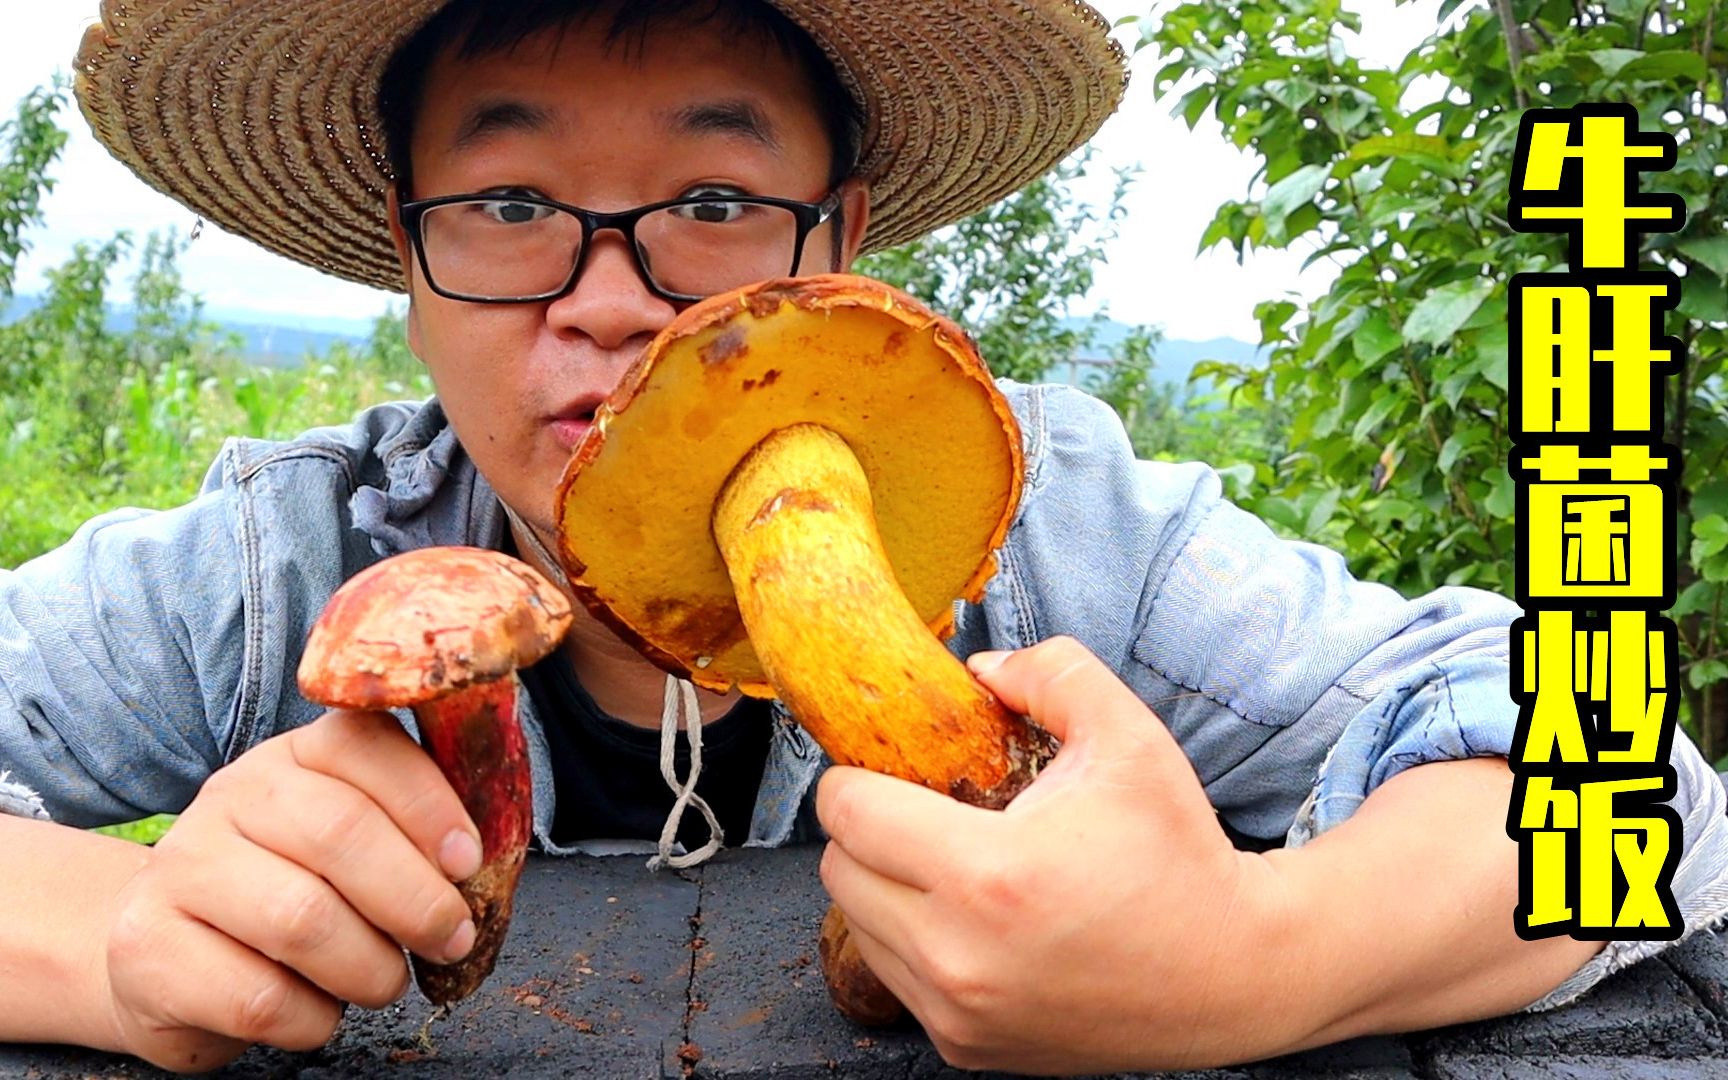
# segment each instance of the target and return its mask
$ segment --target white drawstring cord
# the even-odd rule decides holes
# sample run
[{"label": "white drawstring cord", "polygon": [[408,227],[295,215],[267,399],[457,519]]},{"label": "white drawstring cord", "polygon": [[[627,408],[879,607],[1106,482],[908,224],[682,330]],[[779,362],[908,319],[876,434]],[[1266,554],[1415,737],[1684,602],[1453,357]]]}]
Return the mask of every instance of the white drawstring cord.
[{"label": "white drawstring cord", "polygon": [[[703,797],[696,793],[695,788],[702,767],[701,744],[703,724],[694,684],[668,674],[666,683],[662,717],[660,767],[662,775],[676,797],[658,842],[658,853],[646,863],[651,871],[667,866],[681,869],[704,862],[720,849],[723,843],[723,831],[715,813]],[[695,805],[706,819],[711,837],[700,849],[681,855],[672,855],[672,847],[686,808]],[[690,745],[690,772],[687,781],[679,782],[675,768],[675,751],[681,711],[687,716],[686,732]]]}]

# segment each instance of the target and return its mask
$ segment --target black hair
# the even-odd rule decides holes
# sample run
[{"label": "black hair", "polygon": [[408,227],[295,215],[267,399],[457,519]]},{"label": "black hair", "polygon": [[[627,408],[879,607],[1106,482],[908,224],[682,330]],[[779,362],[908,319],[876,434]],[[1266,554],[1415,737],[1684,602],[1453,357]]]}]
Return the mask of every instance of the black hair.
[{"label": "black hair", "polygon": [[[815,90],[815,103],[830,143],[829,189],[851,176],[857,166],[863,125],[861,109],[842,83],[832,62],[809,34],[765,0],[658,0],[653,3],[609,0],[520,0],[504,5],[491,0],[452,0],[418,29],[389,59],[377,89],[387,155],[399,196],[407,199],[412,186],[411,143],[424,89],[424,78],[434,59],[454,42],[458,57],[466,59],[507,52],[539,32],[568,26],[610,6],[611,16],[605,39],[608,45],[634,43],[638,51],[652,27],[669,21],[716,22],[722,30],[741,38],[753,36],[769,40],[806,70]],[[834,217],[834,262],[838,264],[844,226],[839,211]]]}]

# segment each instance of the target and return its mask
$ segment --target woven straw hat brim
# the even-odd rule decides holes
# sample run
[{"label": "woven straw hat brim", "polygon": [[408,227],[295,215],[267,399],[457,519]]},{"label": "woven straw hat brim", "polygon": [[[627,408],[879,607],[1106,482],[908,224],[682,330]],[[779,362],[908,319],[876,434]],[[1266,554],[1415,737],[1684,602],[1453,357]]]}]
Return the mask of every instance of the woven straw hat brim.
[{"label": "woven straw hat brim", "polygon": [[[100,22],[87,28],[75,61],[75,97],[100,142],[144,181],[210,221],[298,262],[349,280],[400,292],[405,288],[384,215],[390,175],[375,94],[388,58],[445,0],[102,0]],[[1015,191],[1083,144],[1118,106],[1127,81],[1126,60],[1098,12],[1074,0],[771,0],[825,49],[866,116],[859,171],[873,186],[866,252],[895,245],[951,223]]]}]

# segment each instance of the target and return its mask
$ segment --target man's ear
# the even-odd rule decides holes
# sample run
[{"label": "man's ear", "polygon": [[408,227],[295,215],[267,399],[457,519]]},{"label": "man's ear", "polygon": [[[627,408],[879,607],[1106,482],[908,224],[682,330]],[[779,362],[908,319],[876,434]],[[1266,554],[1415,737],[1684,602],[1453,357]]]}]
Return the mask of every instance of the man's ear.
[{"label": "man's ear", "polygon": [[396,186],[392,184],[386,188],[386,207],[387,223],[397,256],[409,302],[404,318],[405,334],[410,351],[424,363],[419,337],[414,270],[411,248],[405,231],[401,225],[398,211],[400,203]]},{"label": "man's ear", "polygon": [[386,189],[386,221],[397,256],[404,283],[412,296],[412,271],[410,247],[406,233],[399,220],[400,199],[395,184],[390,184]]},{"label": "man's ear", "polygon": [[844,234],[842,238],[840,264],[837,269],[843,272],[849,271],[861,248],[869,221],[869,186],[867,181],[859,177],[852,177],[843,182],[840,188]]}]

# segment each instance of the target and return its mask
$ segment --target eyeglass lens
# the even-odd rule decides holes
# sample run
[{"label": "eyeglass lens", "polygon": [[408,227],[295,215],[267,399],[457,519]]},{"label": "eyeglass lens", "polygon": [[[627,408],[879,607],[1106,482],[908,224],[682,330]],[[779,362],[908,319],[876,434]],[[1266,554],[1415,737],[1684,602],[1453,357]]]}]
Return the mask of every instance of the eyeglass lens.
[{"label": "eyeglass lens", "polygon": [[[554,208],[505,199],[449,203],[427,209],[421,220],[422,242],[432,280],[443,290],[477,298],[535,297],[560,290],[581,255],[582,224],[574,214]],[[657,288],[670,293],[707,296],[790,272],[798,244],[799,218],[790,208],[716,199],[664,208],[641,217],[634,228],[640,262]]]}]

